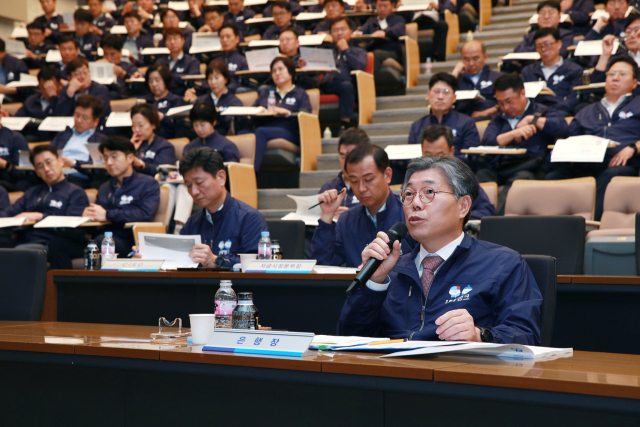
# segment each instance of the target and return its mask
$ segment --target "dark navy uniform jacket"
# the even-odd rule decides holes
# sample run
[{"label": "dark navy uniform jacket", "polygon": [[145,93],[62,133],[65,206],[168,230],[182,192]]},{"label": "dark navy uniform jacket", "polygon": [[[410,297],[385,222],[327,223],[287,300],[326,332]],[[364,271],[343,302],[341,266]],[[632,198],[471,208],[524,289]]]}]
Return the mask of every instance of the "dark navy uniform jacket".
[{"label": "dark navy uniform jacket", "polygon": [[[73,132],[71,128],[67,126],[65,130],[57,134],[51,142],[50,145],[54,146],[58,150],[58,154],[61,155],[66,144],[72,136]],[[101,143],[107,136],[97,131],[96,131],[88,138],[87,142],[94,143]],[[89,173],[90,171],[86,169],[82,169],[82,165],[94,164],[90,156],[88,161],[77,160],[75,167],[80,173],[85,174]]]},{"label": "dark navy uniform jacket", "polygon": [[93,33],[89,32],[81,38],[75,38],[78,43],[80,52],[84,55],[87,61],[95,61],[97,58],[97,49],[100,41],[100,37]]},{"label": "dark navy uniform jacket", "polygon": [[125,78],[117,77],[118,92],[119,91],[121,97],[124,98],[128,97],[129,93],[129,88],[126,80],[130,78],[134,73],[138,71],[137,65],[127,62],[122,61],[118,64],[126,73]]},{"label": "dark navy uniform jacket", "polygon": [[[64,179],[64,180],[50,187],[44,183],[28,189],[23,196],[13,205],[9,208],[0,212],[0,216],[7,217],[12,217],[24,212],[39,212],[43,214],[43,219],[50,215],[57,216],[81,216],[85,207],[89,205],[88,199],[85,191],[81,188]],[[52,228],[32,228],[27,233],[26,241],[28,242],[48,240],[57,234],[57,230]]]},{"label": "dark navy uniform jacket", "polygon": [[170,138],[174,136],[175,132],[175,127],[171,117],[167,117],[166,114],[169,109],[184,105],[183,98],[173,93],[169,92],[165,97],[158,100],[155,99],[153,94],[148,94],[143,98],[149,103],[154,105],[157,110],[165,115],[161,121],[159,131],[166,137]]},{"label": "dark navy uniform jacket", "polygon": [[[243,106],[242,101],[229,91],[226,91],[218,100],[216,106],[217,110],[221,113],[231,106]],[[233,116],[226,116],[220,115],[214,128],[219,134],[226,136],[229,132],[233,120]],[[211,91],[197,98],[196,102],[208,102],[213,103],[212,93]]]},{"label": "dark navy uniform jacket", "polygon": [[[268,101],[269,91],[273,89],[276,100],[276,106],[284,108],[294,112],[304,111],[310,113],[312,109],[308,95],[304,89],[296,86],[285,95],[284,99],[281,98],[276,86],[270,86],[260,92],[259,96],[253,106],[259,106],[268,107]],[[271,127],[281,127],[293,132],[299,133],[297,117],[293,116],[288,117],[280,116],[269,117],[267,120],[260,119],[260,125]]]},{"label": "dark navy uniform jacket", "polygon": [[239,85],[239,78],[235,74],[237,71],[248,70],[248,65],[245,56],[236,50],[233,51],[225,52],[220,52],[212,56],[211,62],[215,60],[224,62],[227,64],[232,80],[228,83],[227,87],[231,93],[235,93]]},{"label": "dark navy uniform jacket", "polygon": [[212,134],[205,138],[197,137],[184,147],[183,155],[193,149],[205,146],[211,148],[220,153],[224,162],[240,162],[240,154],[236,145],[225,137],[214,131]]},{"label": "dark navy uniform jacket", "polygon": [[[595,69],[591,74],[591,83],[604,82],[606,81],[606,72]],[[621,43],[615,55],[627,55],[631,56],[629,50]],[[636,96],[640,95],[640,85],[637,85],[632,92],[633,95]]]},{"label": "dark navy uniform jacket", "polygon": [[176,163],[175,147],[169,142],[165,138],[155,135],[152,141],[144,140],[136,152],[136,157],[137,157],[145,162],[145,168],[138,171],[151,176],[154,176],[157,172],[157,166],[165,164],[175,165]]},{"label": "dark navy uniform jacket", "polygon": [[11,130],[5,127],[0,127],[0,158],[8,162],[5,169],[0,169],[0,180],[14,183],[25,176],[25,172],[14,169],[19,163],[19,150],[24,151],[28,151],[29,149],[28,145],[23,135],[17,132]]},{"label": "dark navy uniform jacket", "polygon": [[480,139],[475,122],[469,116],[450,109],[449,113],[444,113],[441,124],[434,114],[429,114],[417,120],[412,124],[408,141],[409,144],[422,144],[421,136],[424,129],[431,125],[442,125],[451,128],[454,136],[455,155],[463,160],[467,157],[459,151],[461,150],[480,145]]},{"label": "dark navy uniform jacket", "polygon": [[109,30],[115,25],[115,20],[108,14],[103,13],[93,20],[93,24],[98,28],[104,32],[103,36],[109,34]]},{"label": "dark navy uniform jacket", "polygon": [[6,79],[6,83],[14,81],[20,81],[20,73],[28,74],[29,72],[28,68],[24,61],[18,58],[8,54],[6,54],[2,61],[1,65]]},{"label": "dark navy uniform jacket", "polygon": [[616,37],[624,37],[624,25],[626,21],[626,18],[622,18],[620,19],[616,19],[614,23],[610,22],[599,32],[595,31],[592,27],[586,34],[584,40],[601,40],[607,35],[613,35]]},{"label": "dark navy uniform jacket", "polygon": [[16,117],[30,117],[40,119],[44,119],[48,116],[53,116],[56,108],[59,97],[54,97],[50,98],[49,103],[45,110],[43,110],[41,101],[43,98],[39,92],[28,96],[21,108],[16,112]]},{"label": "dark navy uniform jacket", "polygon": [[572,6],[567,10],[564,13],[569,15],[573,23],[572,30],[575,35],[584,34],[588,31],[591,18],[591,14],[595,11],[593,0],[573,0]]},{"label": "dark navy uniform jacket", "polygon": [[160,201],[160,191],[158,182],[152,177],[134,171],[132,175],[124,178],[122,187],[118,187],[117,178],[113,177],[101,185],[98,191],[96,203],[101,206],[107,211],[106,216],[111,223],[103,228],[107,231],[113,231],[114,235],[131,240],[132,236],[131,230],[124,229],[124,225],[129,222],[150,222],[154,220]]},{"label": "dark navy uniform jacket", "polygon": [[56,13],[55,12],[49,20],[46,15],[41,15],[34,19],[34,22],[42,23],[45,27],[45,29],[49,28],[52,32],[50,37],[53,41],[57,41],[61,34],[60,31],[60,26],[64,21],[63,16]]},{"label": "dark navy uniform jacket", "polygon": [[471,100],[457,101],[455,105],[455,110],[470,117],[473,112],[482,111],[495,106],[496,104],[493,85],[496,79],[502,75],[500,72],[491,70],[486,64],[481,71],[477,84],[474,84],[469,73],[461,73],[458,77],[458,90],[479,90],[481,95],[486,99],[482,100]]},{"label": "dark navy uniform jacket", "polygon": [[[312,33],[315,34],[322,32],[330,33],[331,29],[331,25],[332,21],[327,19],[325,19],[321,21],[314,27]],[[351,23],[351,30],[353,31],[357,30],[357,25],[353,20]],[[322,9],[317,12],[322,12],[323,5],[317,5]],[[345,6],[348,6],[346,3],[345,2]],[[346,7],[345,8],[346,11]]]},{"label": "dark navy uniform jacket", "polygon": [[[356,267],[362,263],[361,254],[364,248],[374,240],[379,231],[387,232],[396,222],[405,222],[403,207],[398,196],[390,191],[386,204],[386,210],[377,213],[377,227],[368,216],[366,208],[362,205],[356,206],[341,214],[337,223],[327,224],[321,220],[312,237],[311,248],[312,258],[317,260],[318,265],[328,265],[339,266],[345,263],[347,267]],[[403,253],[408,253],[413,249],[415,242],[408,234],[402,242],[401,248]]]},{"label": "dark navy uniform jacket", "polygon": [[[182,56],[174,65],[170,70],[173,76],[172,86],[170,91],[178,95],[183,96],[188,84],[180,78],[186,75],[200,75],[200,63],[196,58],[183,52]],[[169,68],[171,60],[170,54],[157,59],[155,63],[158,64],[166,64]]]},{"label": "dark navy uniform jacket", "polygon": [[[55,113],[56,116],[69,117],[74,115],[75,105],[75,99],[82,94],[77,91],[74,97],[70,98],[67,93],[68,85],[63,87],[60,93],[58,102]],[[98,97],[103,105],[103,112],[101,117],[104,118],[108,117],[111,112],[110,98],[108,90],[105,86],[94,81],[92,81],[86,93]]]},{"label": "dark navy uniform jacket", "polygon": [[4,210],[10,207],[10,200],[8,194],[8,193],[4,187],[0,186],[0,211]]},{"label": "dark navy uniform jacket", "polygon": [[563,61],[563,64],[546,80],[542,71],[542,61],[536,61],[535,63],[525,66],[520,74],[524,82],[546,81],[547,85],[556,95],[540,95],[535,98],[536,102],[560,110],[568,112],[572,114],[578,103],[578,98],[576,93],[572,88],[582,84],[582,67],[570,61]]},{"label": "dark navy uniform jacket", "polygon": [[[367,43],[367,51],[372,51],[378,49],[386,50],[394,52],[400,57],[402,57],[402,44],[398,41],[399,37],[406,35],[405,20],[401,15],[391,14],[386,19],[388,26],[385,30],[386,35],[386,39],[374,40]],[[360,29],[363,34],[371,34],[381,29],[377,16],[373,16],[368,19]]]},{"label": "dark navy uniform jacket", "polygon": [[340,171],[337,177],[323,184],[318,194],[322,193],[328,190],[333,189],[337,190],[339,194],[343,188],[347,188],[347,194],[343,202],[343,206],[349,208],[360,205],[360,202],[355,195],[350,185],[348,189],[344,181],[343,175]]},{"label": "dark navy uniform jacket", "polygon": [[[262,40],[278,40],[280,35],[283,30],[279,27],[275,25],[271,25],[262,35]],[[304,35],[305,33],[304,28],[298,25],[294,25],[293,22],[287,29],[293,28],[300,35]]]},{"label": "dark navy uniform jacket", "polygon": [[[152,36],[148,33],[141,30],[140,34],[135,40],[136,45],[139,52],[145,48],[150,48],[154,47]],[[145,63],[143,55],[138,54],[138,58],[135,65],[139,66],[143,66]],[[128,36],[126,35],[122,36],[123,43],[127,41]]]},{"label": "dark navy uniform jacket", "polygon": [[470,219],[476,220],[486,216],[493,216],[497,215],[494,205],[490,201],[485,191],[480,187],[477,199],[473,202],[471,210]]},{"label": "dark navy uniform jacket", "polygon": [[326,83],[333,80],[339,81],[352,80],[351,71],[358,70],[364,71],[367,64],[367,51],[352,44],[344,51],[339,50],[335,44],[331,44],[330,47],[333,51],[336,67],[340,71],[336,73],[326,73],[322,80],[322,83]]},{"label": "dark navy uniform jacket", "polygon": [[232,197],[227,193],[222,209],[210,215],[211,223],[207,217],[208,209],[203,209],[191,216],[180,231],[180,235],[200,235],[203,244],[210,244],[213,254],[224,257],[226,266],[231,266],[240,262],[239,253],[257,253],[262,231],[268,231],[267,224],[263,216],[259,211],[243,202]]},{"label": "dark navy uniform jacket", "polygon": [[[569,127],[569,136],[586,135],[593,135],[609,139],[621,143],[617,147],[607,149],[604,161],[606,165],[614,155],[630,144],[634,143],[639,139],[640,131],[640,98],[631,96],[627,96],[623,102],[619,105],[611,117],[601,102],[593,103],[582,109],[577,113]],[[640,157],[634,155],[626,164],[638,168],[640,165]]]},{"label": "dark navy uniform jacket", "polygon": [[[530,139],[524,140],[519,144],[514,141],[510,142],[506,147],[519,148],[527,148],[527,153],[521,156],[514,155],[500,156],[496,156],[492,163],[494,165],[501,162],[506,162],[522,158],[529,157],[534,158],[546,155],[548,145],[554,143],[556,139],[566,137],[568,133],[568,126],[564,117],[556,110],[534,102],[530,102],[529,105],[522,114],[521,118],[529,115],[533,115],[546,109],[546,111],[543,115],[546,119],[545,125],[542,130],[538,130]],[[494,115],[491,120],[484,133],[482,141],[482,146],[497,146],[497,136],[512,130],[506,116],[500,112]]]},{"label": "dark navy uniform jacket", "polygon": [[[567,48],[573,45],[573,39],[574,35],[572,31],[564,28],[558,28],[558,29],[562,43],[562,46],[560,50],[560,55],[564,58],[566,58],[568,54]],[[536,52],[534,40],[534,36],[537,31],[532,30],[525,35],[522,41],[514,50],[514,52]]]},{"label": "dark navy uniform jacket", "polygon": [[[189,51],[192,45],[192,38],[193,32],[194,31],[189,28],[185,28],[183,33],[184,39],[183,51],[185,55],[189,55]],[[166,47],[164,40],[160,40],[158,47]]]},{"label": "dark navy uniform jacket", "polygon": [[223,16],[224,22],[229,22],[235,24],[238,28],[240,32],[243,36],[249,36],[249,31],[245,22],[246,20],[251,18],[255,16],[256,12],[250,9],[245,7],[236,15],[234,15],[228,11],[224,12]]},{"label": "dark navy uniform jacket", "polygon": [[[297,1],[293,0],[289,0],[288,2],[290,3],[291,7],[292,16],[296,16],[300,13],[304,11],[304,9]],[[264,8],[262,13],[264,17],[271,17],[273,16],[272,11],[272,5],[268,3],[268,6]],[[299,34],[303,34],[305,33],[301,33]]]},{"label": "dark navy uniform jacket", "polygon": [[[42,55],[46,54],[50,50],[55,49],[55,46],[45,41],[35,47],[32,46],[27,43],[25,47],[36,55]],[[29,69],[40,69],[45,63],[45,59],[43,55],[42,59],[36,59],[26,58],[23,60]]]},{"label": "dark navy uniform jacket", "polygon": [[475,326],[490,327],[495,343],[514,343],[539,346],[542,297],[532,273],[524,259],[516,251],[465,235],[461,243],[437,271],[425,302],[415,261],[420,252],[420,245],[416,245],[412,253],[401,256],[389,276],[390,284],[386,291],[375,291],[365,286],[347,299],[343,307],[338,326],[338,335],[378,336],[383,337],[438,341],[436,319],[450,310],[466,309],[473,318]]}]

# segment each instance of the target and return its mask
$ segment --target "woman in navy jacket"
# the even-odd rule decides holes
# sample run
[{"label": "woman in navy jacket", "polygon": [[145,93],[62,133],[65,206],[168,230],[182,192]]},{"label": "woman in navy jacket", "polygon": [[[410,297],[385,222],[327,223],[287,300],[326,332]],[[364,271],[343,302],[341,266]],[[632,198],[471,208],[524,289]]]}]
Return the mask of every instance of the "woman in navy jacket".
[{"label": "woman in navy jacket", "polygon": [[136,158],[133,163],[133,166],[136,171],[153,176],[156,174],[158,166],[164,164],[174,165],[176,162],[175,147],[165,139],[154,134],[160,123],[158,111],[150,104],[136,104],[131,111],[132,129],[133,135],[131,141],[136,149]]},{"label": "woman in navy jacket", "polygon": [[169,91],[173,78],[171,72],[166,64],[154,64],[147,69],[146,76],[146,80],[151,93],[145,96],[144,99],[158,110],[161,123],[158,133],[166,138],[173,138],[175,135],[175,127],[171,118],[165,116],[169,109],[180,106],[184,104],[183,99],[179,96]]},{"label": "woman in navy jacket", "polygon": [[[255,170],[259,170],[268,141],[275,139],[282,138],[296,145],[300,145],[300,136],[297,118],[292,113],[302,111],[311,112],[311,106],[309,98],[304,89],[294,86],[293,81],[295,74],[295,65],[290,58],[277,57],[273,60],[270,66],[272,78],[275,84],[262,91],[253,106],[261,106],[276,114],[266,118],[257,118],[259,126],[255,129],[256,143]],[[275,97],[275,106],[269,109],[268,99],[271,92]]]}]

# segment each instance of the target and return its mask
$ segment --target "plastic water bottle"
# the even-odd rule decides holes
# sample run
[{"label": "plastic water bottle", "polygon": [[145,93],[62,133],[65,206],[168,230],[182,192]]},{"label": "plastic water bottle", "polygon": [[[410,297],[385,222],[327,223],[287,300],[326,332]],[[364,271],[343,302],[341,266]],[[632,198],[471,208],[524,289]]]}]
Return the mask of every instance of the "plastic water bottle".
[{"label": "plastic water bottle", "polygon": [[425,68],[425,74],[430,75],[432,71],[432,62],[430,57],[428,57],[426,61]]},{"label": "plastic water bottle", "polygon": [[101,255],[99,251],[96,243],[94,240],[90,240],[87,246],[84,251],[84,258],[85,270],[100,270],[101,266]]},{"label": "plastic water bottle", "polygon": [[269,111],[273,111],[275,109],[276,103],[275,93],[272,89],[269,93],[268,100],[268,109]]},{"label": "plastic water bottle", "polygon": [[217,306],[215,311],[216,317],[216,328],[223,329],[232,329],[232,318],[233,312],[237,304],[237,298],[232,286],[231,280],[221,280],[219,288],[215,295],[215,302]]},{"label": "plastic water bottle", "polygon": [[101,255],[103,260],[111,259],[115,258],[115,242],[112,236],[112,232],[105,232],[101,247]]},{"label": "plastic water bottle", "polygon": [[258,259],[263,260],[268,260],[272,258],[272,243],[270,237],[270,233],[267,231],[263,231],[261,234],[261,238],[259,242],[258,255]]},{"label": "plastic water bottle", "polygon": [[326,139],[331,139],[332,137],[331,129],[328,127],[326,127],[324,131],[323,138]]}]

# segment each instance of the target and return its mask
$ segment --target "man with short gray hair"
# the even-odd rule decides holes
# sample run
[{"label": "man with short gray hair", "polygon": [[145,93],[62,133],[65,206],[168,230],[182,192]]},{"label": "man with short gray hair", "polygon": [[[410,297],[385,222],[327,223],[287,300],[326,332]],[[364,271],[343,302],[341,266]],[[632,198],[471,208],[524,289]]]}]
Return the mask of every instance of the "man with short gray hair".
[{"label": "man with short gray hair", "polygon": [[338,335],[376,336],[417,340],[435,340],[488,342],[539,345],[542,297],[529,267],[519,254],[507,248],[472,238],[461,231],[470,215],[471,206],[478,194],[479,184],[473,172],[460,160],[452,156],[420,157],[409,164],[403,185],[402,202],[408,230],[412,238],[418,242],[412,252],[401,255],[400,244],[395,242],[392,250],[388,247],[389,237],[382,231],[362,252],[363,265],[372,257],[383,261],[367,284],[346,300],[338,325]]}]

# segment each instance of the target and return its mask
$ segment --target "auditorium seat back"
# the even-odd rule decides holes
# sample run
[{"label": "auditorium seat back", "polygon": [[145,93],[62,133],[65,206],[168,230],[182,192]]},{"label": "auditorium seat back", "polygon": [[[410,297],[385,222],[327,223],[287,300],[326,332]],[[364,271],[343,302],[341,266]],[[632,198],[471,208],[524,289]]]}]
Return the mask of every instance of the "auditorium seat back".
[{"label": "auditorium seat back", "polygon": [[253,106],[254,103],[258,97],[258,92],[247,92],[243,93],[237,93],[236,96],[243,104],[243,106],[248,107]]},{"label": "auditorium seat back", "polygon": [[552,342],[556,308],[556,296],[557,282],[556,261],[555,257],[535,255],[523,255],[524,260],[526,261],[530,269],[542,296],[543,301],[541,311],[540,333],[541,341],[540,346],[550,347]]},{"label": "auditorium seat back", "polygon": [[168,141],[174,145],[176,158],[178,161],[181,160],[185,146],[190,142],[188,138],[177,138],[173,139],[168,139]]},{"label": "auditorium seat back", "polygon": [[372,123],[372,114],[376,109],[376,95],[375,82],[373,74],[368,72],[356,71],[356,77],[358,92],[358,117],[359,125],[370,124]]},{"label": "auditorium seat back", "polygon": [[322,139],[320,123],[318,116],[313,114],[303,113],[304,112],[298,114],[298,120],[300,131],[301,163],[300,168],[301,172],[313,171],[317,169],[317,159],[318,155],[322,154]]},{"label": "auditorium seat back", "polygon": [[46,285],[47,265],[47,254],[45,250],[23,249],[0,249],[0,275],[1,279],[0,294],[0,320],[21,321],[40,321],[43,308]]},{"label": "auditorium seat back", "polygon": [[159,224],[152,223],[146,224],[142,223],[138,223],[132,226],[132,230],[134,237],[135,245],[139,247],[139,233],[144,232],[149,233],[166,234],[166,228]]},{"label": "auditorium seat back", "polygon": [[603,208],[603,212],[600,225],[600,229],[628,228],[634,228],[636,212],[640,212],[640,177],[614,177],[607,187],[605,194]]},{"label": "auditorium seat back", "polygon": [[227,168],[230,193],[231,196],[247,204],[252,207],[257,209],[258,205],[257,184],[255,170],[253,165],[232,162],[226,164]]},{"label": "auditorium seat back", "polygon": [[137,98],[129,98],[127,99],[111,100],[111,107],[113,112],[127,112],[131,110],[135,106],[137,102]]},{"label": "auditorium seat back", "polygon": [[476,123],[477,130],[479,134],[479,140],[482,141],[483,136],[490,121],[491,120],[486,120],[477,122]]},{"label": "auditorium seat back", "polygon": [[446,46],[446,54],[452,54],[457,52],[457,48],[460,41],[460,34],[459,19],[458,14],[452,12],[448,10],[444,10],[444,15],[445,21],[448,26]]},{"label": "auditorium seat back", "polygon": [[309,97],[310,102],[312,109],[311,113],[317,116],[319,114],[320,106],[320,90],[318,89],[310,89],[306,90],[306,92]]},{"label": "auditorium seat back", "polygon": [[267,220],[267,224],[270,234],[271,239],[275,239],[279,240],[280,245],[283,255],[283,259],[298,259],[304,259],[305,225],[303,221],[273,220]]},{"label": "auditorium seat back", "polygon": [[2,108],[8,112],[11,116],[15,116],[18,111],[22,106],[24,104],[20,103],[9,103],[5,104],[2,104]]},{"label": "auditorium seat back", "polygon": [[8,192],[10,203],[12,205],[24,195],[24,192]]},{"label": "auditorium seat back", "polygon": [[227,136],[227,138],[233,142],[237,147],[240,153],[240,163],[252,165],[253,166],[255,162],[255,158],[256,144],[255,134],[243,134],[241,135]]},{"label": "auditorium seat back", "polygon": [[495,206],[493,207],[497,207],[498,191],[498,187],[497,183],[493,182],[482,182],[484,183],[480,183],[480,187],[484,190],[488,197],[490,202]]},{"label": "auditorium seat back", "polygon": [[406,88],[418,86],[418,77],[420,74],[420,56],[419,47],[417,41],[417,24],[413,23],[411,24],[407,24],[407,31],[410,25],[411,26],[415,25],[415,38],[408,34],[404,38],[406,60],[406,64],[405,68],[406,72]]},{"label": "auditorium seat back", "polygon": [[593,220],[595,208],[596,182],[594,177],[581,178],[553,181],[525,180],[516,180],[508,193],[505,208],[505,216],[520,215],[568,215],[581,216],[588,220]]},{"label": "auditorium seat back", "polygon": [[168,210],[169,201],[170,195],[170,191],[169,187],[165,186],[160,186],[160,202],[154,220],[154,222],[162,223],[166,230],[166,228],[171,214]]}]

